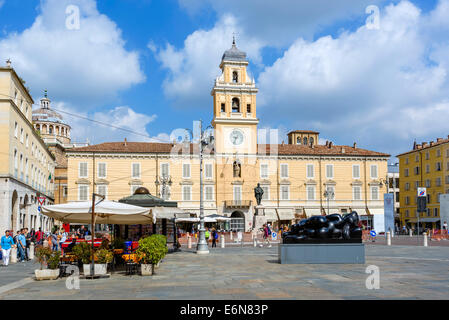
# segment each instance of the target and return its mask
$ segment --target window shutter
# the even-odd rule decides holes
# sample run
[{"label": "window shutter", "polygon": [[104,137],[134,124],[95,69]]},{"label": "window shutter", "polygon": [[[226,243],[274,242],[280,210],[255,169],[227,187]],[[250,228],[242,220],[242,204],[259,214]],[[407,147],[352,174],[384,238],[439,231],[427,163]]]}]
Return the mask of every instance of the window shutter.
[{"label": "window shutter", "polygon": [[140,163],[133,163],[132,168],[132,177],[135,178],[140,178]]},{"label": "window shutter", "polygon": [[183,165],[183,178],[190,178],[190,164],[186,163],[184,164]]},{"label": "window shutter", "polygon": [[212,164],[209,163],[205,165],[205,174],[206,178],[207,178],[211,179],[212,177]]},{"label": "window shutter", "polygon": [[333,165],[326,165],[326,177],[329,179],[333,178]]},{"label": "window shutter", "polygon": [[161,173],[162,177],[168,177],[169,175],[169,164],[167,163],[163,163],[161,166]]},{"label": "window shutter", "polygon": [[284,178],[288,178],[288,164],[282,164],[281,167],[281,177]]},{"label": "window shutter", "polygon": [[314,165],[307,165],[307,178],[314,178]]},{"label": "window shutter", "polygon": [[360,179],[360,166],[358,165],[354,165],[353,168],[353,178],[356,179]]}]

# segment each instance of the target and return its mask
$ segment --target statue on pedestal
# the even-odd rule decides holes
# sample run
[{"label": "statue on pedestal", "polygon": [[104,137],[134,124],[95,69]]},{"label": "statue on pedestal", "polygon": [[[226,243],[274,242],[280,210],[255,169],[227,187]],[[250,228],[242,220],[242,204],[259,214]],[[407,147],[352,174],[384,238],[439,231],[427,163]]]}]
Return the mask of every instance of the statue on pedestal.
[{"label": "statue on pedestal", "polygon": [[258,182],[257,187],[254,188],[255,196],[258,207],[261,203],[262,197],[264,192],[262,188],[260,186],[260,182],[259,184]]}]

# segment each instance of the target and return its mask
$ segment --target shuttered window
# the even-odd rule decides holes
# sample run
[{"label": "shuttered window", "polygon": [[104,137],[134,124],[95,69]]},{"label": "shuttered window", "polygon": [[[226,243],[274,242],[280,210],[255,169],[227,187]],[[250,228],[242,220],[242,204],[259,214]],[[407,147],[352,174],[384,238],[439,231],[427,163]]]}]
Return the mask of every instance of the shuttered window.
[{"label": "shuttered window", "polygon": [[208,201],[212,201],[214,199],[213,195],[214,191],[214,187],[212,186],[205,186],[205,200]]},{"label": "shuttered window", "polygon": [[280,165],[281,171],[281,178],[288,178],[289,175],[288,164],[282,164]]},{"label": "shuttered window", "polygon": [[312,164],[308,164],[307,167],[307,172],[306,172],[308,180],[309,179],[313,179],[314,177],[314,165]]},{"label": "shuttered window", "polygon": [[79,163],[79,177],[82,178],[87,178],[88,176],[88,163],[86,162],[83,162]]},{"label": "shuttered window", "polygon": [[133,163],[132,166],[132,178],[140,178],[140,163]]},{"label": "shuttered window", "polygon": [[307,186],[307,200],[315,200],[315,186]]},{"label": "shuttered window", "polygon": [[97,193],[106,197],[105,198],[107,197],[107,186],[105,185],[98,185],[97,188]]},{"label": "shuttered window", "polygon": [[289,200],[289,187],[288,185],[284,186],[286,185],[282,186],[281,187],[281,200]]},{"label": "shuttered window", "polygon": [[241,187],[242,186],[234,186],[233,191],[234,197],[234,201],[240,201],[242,200]]},{"label": "shuttered window", "polygon": [[260,178],[264,178],[264,179],[268,178],[268,164],[261,164],[260,167]]},{"label": "shuttered window", "polygon": [[190,164],[188,163],[184,163],[183,166],[183,178],[188,179],[190,179],[191,175],[190,170]]},{"label": "shuttered window", "polygon": [[379,200],[379,190],[377,186],[372,186],[371,189],[371,200]]},{"label": "shuttered window", "polygon": [[212,172],[213,167],[212,164],[208,163],[206,163],[205,166],[205,177],[208,179],[212,179],[213,177],[213,172],[212,174],[213,170]]},{"label": "shuttered window", "polygon": [[333,169],[334,169],[333,165],[332,164],[328,164],[327,166],[326,164],[326,178],[329,179],[333,179],[334,175]]},{"label": "shuttered window", "polygon": [[87,201],[89,199],[88,194],[89,186],[85,185],[79,185],[78,192],[78,200],[81,201]]},{"label": "shuttered window", "polygon": [[162,163],[161,166],[161,176],[164,177],[168,177],[169,175],[169,163]]},{"label": "shuttered window", "polygon": [[360,179],[360,165],[353,165],[353,179]]},{"label": "shuttered window", "polygon": [[191,186],[183,186],[182,190],[183,192],[183,200],[186,201],[190,201],[191,199],[191,190],[192,192]]},{"label": "shuttered window", "polygon": [[98,163],[98,177],[101,178],[106,178],[106,163]]},{"label": "shuttered window", "polygon": [[361,187],[359,186],[353,186],[353,200],[361,200]]},{"label": "shuttered window", "polygon": [[371,171],[370,169],[371,174],[371,178],[374,179],[378,178],[378,169],[377,165],[371,165]]}]

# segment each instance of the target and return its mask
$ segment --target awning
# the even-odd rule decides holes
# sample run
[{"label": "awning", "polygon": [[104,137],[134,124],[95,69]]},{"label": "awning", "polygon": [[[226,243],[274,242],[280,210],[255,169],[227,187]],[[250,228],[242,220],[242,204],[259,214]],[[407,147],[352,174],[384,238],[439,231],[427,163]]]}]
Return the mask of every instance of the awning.
[{"label": "awning", "polygon": [[[440,221],[440,218],[431,218],[427,217],[425,218],[420,218],[419,220],[420,224],[422,222],[436,222]],[[417,222],[417,218],[409,218],[411,219],[407,219],[406,218],[407,222],[412,222],[416,223]]]},{"label": "awning", "polygon": [[279,217],[280,220],[293,220],[295,219],[294,210],[291,208],[279,208],[277,210]]},{"label": "awning", "polygon": [[[95,205],[95,224],[149,224],[154,223],[154,217],[150,214],[149,209],[123,203],[110,201],[105,200]],[[92,215],[92,201],[85,201],[83,202],[71,202],[64,204],[42,206],[42,213],[51,218],[59,220],[64,223],[91,223]]]},{"label": "awning", "polygon": [[319,215],[321,215],[321,211],[320,208],[304,208],[304,213],[305,213],[307,217]]},{"label": "awning", "polygon": [[277,215],[275,211],[275,209],[264,209],[263,211],[267,221],[277,221],[278,219]]},{"label": "awning", "polygon": [[[192,217],[188,218],[178,218],[174,221],[177,222],[190,222],[194,223],[196,222],[200,222],[200,218],[195,217]],[[217,222],[217,220],[213,218],[205,217],[204,218],[205,223]]]},{"label": "awning", "polygon": [[174,207],[151,207],[153,208],[149,208],[155,219],[172,219],[178,217],[186,217],[186,218],[190,216],[190,214],[181,209]]}]

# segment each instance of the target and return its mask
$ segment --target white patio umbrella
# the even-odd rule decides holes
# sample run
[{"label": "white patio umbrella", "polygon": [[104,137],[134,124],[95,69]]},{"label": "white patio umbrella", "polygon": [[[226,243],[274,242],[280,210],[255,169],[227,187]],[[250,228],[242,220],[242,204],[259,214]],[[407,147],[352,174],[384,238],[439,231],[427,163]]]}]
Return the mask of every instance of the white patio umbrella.
[{"label": "white patio umbrella", "polygon": [[[188,218],[178,218],[177,217],[176,222],[199,222],[200,220],[200,218],[195,217],[192,217]],[[216,222],[218,221],[214,218],[211,218],[206,216],[205,218],[204,216],[204,221],[207,223],[212,222]]]},{"label": "white patio umbrella", "polygon": [[[95,205],[95,224],[153,224],[156,218],[150,213],[150,209],[118,202],[110,201],[103,201]],[[84,202],[71,202],[64,204],[42,206],[42,213],[47,216],[61,221],[64,223],[92,223],[92,201],[86,201]]]}]

